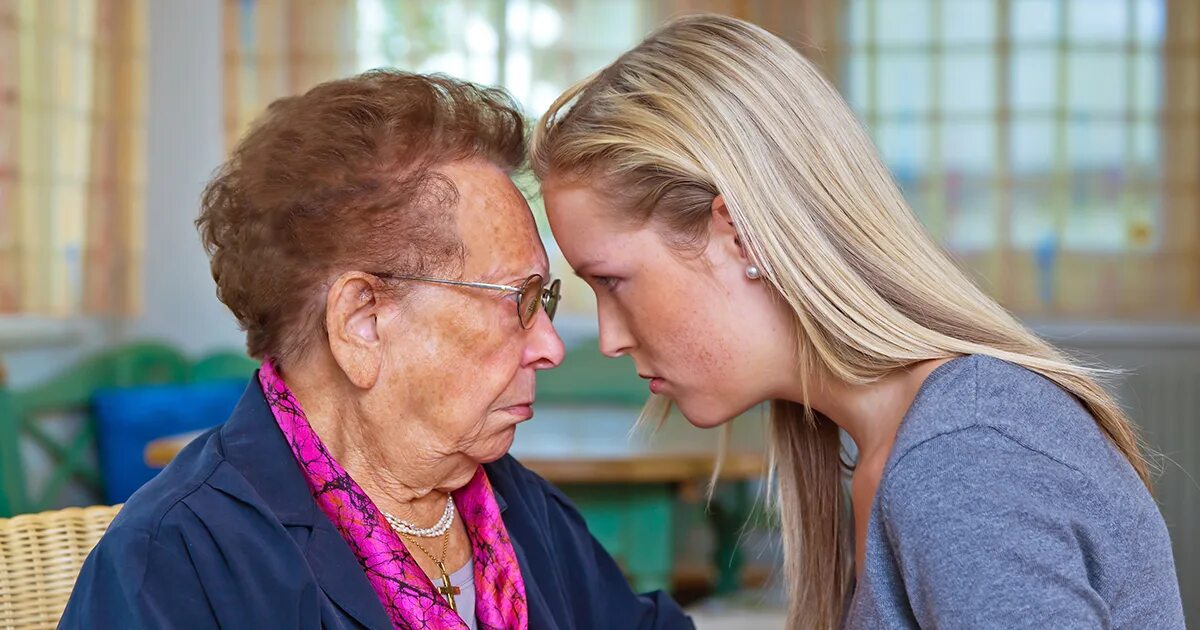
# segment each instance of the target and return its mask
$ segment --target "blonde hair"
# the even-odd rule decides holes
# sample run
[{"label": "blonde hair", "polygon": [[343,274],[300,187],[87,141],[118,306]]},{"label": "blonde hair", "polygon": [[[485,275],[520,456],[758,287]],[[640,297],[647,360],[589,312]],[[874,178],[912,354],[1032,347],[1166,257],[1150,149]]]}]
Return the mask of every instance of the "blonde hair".
[{"label": "blonde hair", "polygon": [[[804,393],[813,375],[826,374],[851,384],[868,384],[900,368],[920,361],[978,353],[1021,365],[1048,378],[1078,398],[1148,486],[1149,477],[1136,432],[1116,402],[1096,380],[1102,371],[1078,365],[1028,330],[975,285],[931,239],[915,217],[849,107],[811,63],[781,39],[752,24],[719,15],[696,15],[670,21],[605,69],[567,89],[537,124],[532,141],[532,164],[538,177],[604,183],[606,192],[622,191],[617,206],[632,221],[652,221],[668,237],[692,241],[707,230],[713,198],[722,193],[738,234],[763,275],[794,313]],[[789,593],[789,628],[832,628],[839,625],[852,575],[848,513],[838,427],[806,405],[780,400],[771,402],[772,461]]]}]

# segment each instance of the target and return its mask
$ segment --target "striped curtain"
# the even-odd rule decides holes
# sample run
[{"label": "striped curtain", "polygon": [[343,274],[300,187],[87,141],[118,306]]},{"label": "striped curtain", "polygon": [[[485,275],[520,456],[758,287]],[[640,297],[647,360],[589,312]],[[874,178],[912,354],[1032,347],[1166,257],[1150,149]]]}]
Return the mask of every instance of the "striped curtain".
[{"label": "striped curtain", "polygon": [[1164,226],[1161,250],[1164,258],[1146,266],[1146,280],[1155,288],[1148,297],[1152,304],[1165,298],[1175,305],[1172,310],[1194,321],[1200,314],[1200,3],[1193,0],[1168,0],[1167,5],[1167,20],[1165,42],[1162,48],[1164,103],[1160,116],[1163,142],[1161,186],[1163,193]]},{"label": "striped curtain", "polygon": [[841,20],[846,3],[841,0],[663,0],[654,4],[656,21],[661,22],[674,16],[698,12],[719,13],[754,23],[783,38],[803,53],[832,80],[837,81],[840,71],[838,52],[841,41]]},{"label": "striped curtain", "polygon": [[56,316],[133,314],[139,306],[144,177],[145,61],[145,6],[142,0],[0,0],[0,129],[0,313]]},{"label": "striped curtain", "polygon": [[357,69],[356,40],[356,0],[223,0],[223,34],[225,51],[223,82],[226,147],[231,149],[253,121],[271,101],[281,97],[301,93],[323,81],[353,74]]}]

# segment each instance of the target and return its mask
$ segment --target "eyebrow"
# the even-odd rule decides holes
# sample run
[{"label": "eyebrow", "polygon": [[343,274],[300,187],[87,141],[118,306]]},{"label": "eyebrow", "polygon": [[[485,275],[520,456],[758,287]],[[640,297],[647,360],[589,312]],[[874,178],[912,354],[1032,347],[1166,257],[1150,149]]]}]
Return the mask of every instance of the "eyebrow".
[{"label": "eyebrow", "polygon": [[545,281],[548,282],[553,279],[553,273],[549,270],[545,273],[535,270],[526,272],[522,275],[502,276],[492,276],[498,278],[498,283],[507,283],[514,287],[519,285],[533,274],[542,275]]},{"label": "eyebrow", "polygon": [[577,267],[573,267],[572,269],[575,275],[582,278],[587,273],[591,267],[598,265],[604,261],[598,260],[590,260],[581,264]]}]

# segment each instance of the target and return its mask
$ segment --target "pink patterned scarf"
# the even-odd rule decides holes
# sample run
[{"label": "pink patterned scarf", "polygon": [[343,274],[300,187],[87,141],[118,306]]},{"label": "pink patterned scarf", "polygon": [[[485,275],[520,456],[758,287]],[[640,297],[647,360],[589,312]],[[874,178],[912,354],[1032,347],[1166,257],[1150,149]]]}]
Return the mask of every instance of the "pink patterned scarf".
[{"label": "pink patterned scarf", "polygon": [[[431,630],[461,630],[467,627],[440,595],[372,501],[330,454],[309,424],[294,395],[268,360],[259,370],[259,380],[266,399],[279,426],[303,471],[316,502],[337,528],[358,559],[393,624],[399,628],[427,628]],[[485,471],[481,466],[470,482],[453,494],[472,545],[476,594],[476,622],[480,630],[527,630],[528,620],[524,585],[515,553]]]}]

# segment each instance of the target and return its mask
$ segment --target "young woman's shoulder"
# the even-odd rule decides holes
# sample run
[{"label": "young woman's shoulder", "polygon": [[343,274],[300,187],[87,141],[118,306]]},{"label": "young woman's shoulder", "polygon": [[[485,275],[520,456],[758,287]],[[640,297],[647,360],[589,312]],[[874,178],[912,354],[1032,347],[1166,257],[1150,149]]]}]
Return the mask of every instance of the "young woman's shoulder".
[{"label": "young woman's shoulder", "polygon": [[976,355],[956,359],[941,366],[927,380],[910,409],[898,433],[887,470],[899,467],[902,462],[917,457],[936,457],[942,459],[970,449],[971,442],[1002,443],[988,459],[1045,459],[1065,477],[1078,476],[1115,491],[1133,495],[1146,494],[1144,486],[1126,459],[1106,438],[1094,419],[1078,400],[1050,380],[1023,367],[990,357]]},{"label": "young woman's shoulder", "polygon": [[1000,615],[1019,602],[1037,602],[1061,621],[1088,619],[1108,626],[1126,615],[1169,614],[1178,607],[1178,589],[1167,530],[1153,500],[1127,461],[1108,443],[1085,408],[1051,382],[1018,366],[985,357],[968,357],[947,363],[930,377],[901,428],[876,496],[876,531],[895,558],[904,583],[914,596],[913,606],[937,618],[969,621],[981,614]]}]

